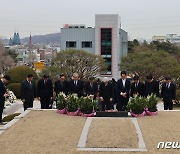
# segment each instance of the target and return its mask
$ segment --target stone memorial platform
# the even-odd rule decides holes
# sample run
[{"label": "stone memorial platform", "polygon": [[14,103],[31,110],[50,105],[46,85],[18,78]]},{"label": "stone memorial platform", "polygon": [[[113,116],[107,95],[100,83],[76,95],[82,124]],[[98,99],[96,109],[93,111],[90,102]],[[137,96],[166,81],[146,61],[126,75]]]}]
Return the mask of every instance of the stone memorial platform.
[{"label": "stone memorial platform", "polygon": [[96,113],[96,117],[128,117],[128,112],[126,111],[116,111],[118,112],[114,111],[108,112],[103,111],[99,111],[97,112]]}]

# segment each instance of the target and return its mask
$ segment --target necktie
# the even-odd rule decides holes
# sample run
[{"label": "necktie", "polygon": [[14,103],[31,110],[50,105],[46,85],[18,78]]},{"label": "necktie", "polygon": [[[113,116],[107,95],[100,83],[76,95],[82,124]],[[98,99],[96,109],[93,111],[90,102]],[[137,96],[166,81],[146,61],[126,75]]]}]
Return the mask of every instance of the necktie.
[{"label": "necktie", "polygon": [[125,80],[123,80],[123,87],[125,87]]},{"label": "necktie", "polygon": [[74,81],[75,86],[77,86],[77,81]]},{"label": "necktie", "polygon": [[32,84],[30,80],[29,82],[30,88],[32,88]]}]

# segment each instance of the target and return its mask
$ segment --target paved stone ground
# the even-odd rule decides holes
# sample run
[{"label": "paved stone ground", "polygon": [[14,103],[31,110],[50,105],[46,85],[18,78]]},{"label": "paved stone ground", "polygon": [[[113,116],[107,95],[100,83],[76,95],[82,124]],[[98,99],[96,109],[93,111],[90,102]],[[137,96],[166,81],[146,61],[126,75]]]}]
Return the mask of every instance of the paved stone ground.
[{"label": "paved stone ground", "polygon": [[164,106],[162,101],[160,101],[157,105],[158,111],[163,111],[164,110]]},{"label": "paved stone ground", "polygon": [[[23,103],[21,100],[16,100],[16,102],[14,103],[17,103],[12,106],[13,107],[8,107],[10,108],[6,110],[6,108],[3,113],[3,117],[4,117],[10,114],[17,113],[23,113],[24,112]],[[40,101],[39,100],[35,100],[33,106],[34,109],[40,109]]]}]

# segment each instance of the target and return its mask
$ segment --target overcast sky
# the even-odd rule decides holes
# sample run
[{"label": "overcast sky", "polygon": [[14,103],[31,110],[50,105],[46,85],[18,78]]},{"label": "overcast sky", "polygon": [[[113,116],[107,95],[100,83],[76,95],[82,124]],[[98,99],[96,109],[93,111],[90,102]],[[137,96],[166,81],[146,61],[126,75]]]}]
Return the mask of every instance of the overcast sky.
[{"label": "overcast sky", "polygon": [[21,38],[30,35],[30,31],[32,35],[53,33],[60,32],[60,28],[65,24],[85,24],[88,26],[95,26],[95,14],[119,14],[121,18],[121,24],[123,29],[128,32],[129,38],[132,39],[136,38],[138,39],[142,38],[151,39],[155,35],[164,35],[168,34],[173,33],[180,35],[180,0],[0,0],[0,36],[8,37],[12,37],[13,34],[17,29]]}]

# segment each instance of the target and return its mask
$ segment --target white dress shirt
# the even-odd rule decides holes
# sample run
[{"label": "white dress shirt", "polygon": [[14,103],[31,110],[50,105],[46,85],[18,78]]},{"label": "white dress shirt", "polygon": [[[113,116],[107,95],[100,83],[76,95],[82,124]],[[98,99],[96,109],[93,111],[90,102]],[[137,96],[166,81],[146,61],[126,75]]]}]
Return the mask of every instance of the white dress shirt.
[{"label": "white dress shirt", "polygon": [[125,87],[126,79],[122,79],[123,87]]}]

